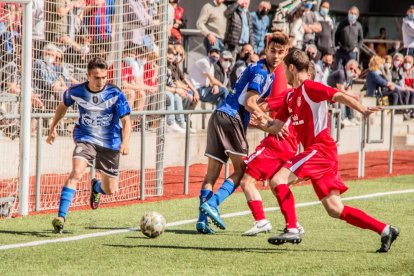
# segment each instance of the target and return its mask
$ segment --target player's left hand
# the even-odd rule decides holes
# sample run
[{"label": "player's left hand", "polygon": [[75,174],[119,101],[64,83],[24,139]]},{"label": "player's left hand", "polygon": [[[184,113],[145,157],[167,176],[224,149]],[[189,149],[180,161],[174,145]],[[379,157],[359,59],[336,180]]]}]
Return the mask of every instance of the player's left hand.
[{"label": "player's left hand", "polygon": [[128,155],[129,153],[129,146],[123,143],[122,142],[120,149],[120,153],[123,155]]},{"label": "player's left hand", "polygon": [[367,107],[362,113],[363,115],[367,117],[368,116],[378,111],[381,111],[383,108],[380,106],[376,106],[372,107]]}]

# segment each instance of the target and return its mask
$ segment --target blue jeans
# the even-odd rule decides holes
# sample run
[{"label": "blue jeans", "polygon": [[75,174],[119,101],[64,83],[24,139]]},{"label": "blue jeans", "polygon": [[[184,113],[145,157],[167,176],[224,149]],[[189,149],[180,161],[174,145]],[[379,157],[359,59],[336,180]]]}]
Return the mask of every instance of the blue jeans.
[{"label": "blue jeans", "polygon": [[340,49],[337,50],[335,54],[335,61],[337,65],[337,69],[343,68],[349,60],[353,59],[357,61],[358,61],[358,55],[357,53],[352,51],[350,52],[346,52],[340,48]]},{"label": "blue jeans", "polygon": [[216,43],[213,45],[211,45],[207,38],[208,37],[205,37],[203,42],[206,50],[207,55],[211,49],[212,48],[220,49],[219,50],[221,53],[224,49],[224,44],[222,39],[216,37]]},{"label": "blue jeans", "polygon": [[[167,103],[169,103],[167,106],[167,110],[170,111],[175,111],[173,110],[182,111],[183,109],[183,100],[178,94],[174,94],[171,92],[166,91],[166,97],[168,97]],[[180,114],[176,115],[168,115],[167,118],[167,125],[173,125],[177,120],[178,125],[182,126],[183,125],[185,121],[184,116],[183,114]]]},{"label": "blue jeans", "polygon": [[212,87],[210,86],[208,87],[202,87],[198,88],[199,96],[200,94],[200,100],[203,102],[207,102],[218,106],[224,101],[227,96],[229,92],[226,87],[219,87],[219,92],[216,94],[212,94]]}]

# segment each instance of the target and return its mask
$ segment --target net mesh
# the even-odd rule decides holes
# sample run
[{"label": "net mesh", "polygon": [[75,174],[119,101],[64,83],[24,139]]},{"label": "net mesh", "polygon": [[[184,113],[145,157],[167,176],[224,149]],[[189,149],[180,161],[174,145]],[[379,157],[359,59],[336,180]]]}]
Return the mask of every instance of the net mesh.
[{"label": "net mesh", "polygon": [[[89,60],[96,56],[103,56],[109,65],[108,81],[118,86],[126,96],[132,111],[159,110],[165,109],[164,98],[160,91],[158,80],[163,77],[165,64],[160,57],[165,51],[166,28],[163,23],[166,17],[168,1],[142,0],[32,0],[33,25],[32,80],[32,114],[31,135],[36,138],[38,126],[42,136],[40,148],[42,152],[36,153],[36,139],[32,138],[29,211],[35,211],[36,185],[36,164],[40,164],[40,204],[38,210],[58,208],[60,191],[71,168],[71,159],[73,147],[72,132],[77,119],[75,116],[62,120],[57,129],[58,136],[54,145],[50,146],[45,142],[51,119],[37,120],[36,113],[53,113],[61,100],[64,92],[71,86],[86,81],[86,67]],[[4,202],[13,200],[12,214],[17,210],[18,176],[19,148],[18,138],[20,122],[18,118],[19,108],[21,73],[22,5],[14,4],[0,3],[0,104],[0,144],[1,162],[6,165],[0,167],[0,212]],[[162,171],[163,144],[163,118],[158,116],[148,116],[145,125],[141,125],[141,116],[132,116],[133,130],[130,144],[131,148],[130,156],[121,158],[119,190],[115,195],[103,197],[104,202],[109,202],[138,199],[140,195],[139,185],[140,175],[140,132],[144,127],[148,134],[147,153],[152,155],[146,162],[146,196],[161,195]],[[78,187],[73,205],[78,206],[88,204],[91,174],[86,173]],[[68,110],[68,114],[77,114],[77,107],[73,106]]]}]

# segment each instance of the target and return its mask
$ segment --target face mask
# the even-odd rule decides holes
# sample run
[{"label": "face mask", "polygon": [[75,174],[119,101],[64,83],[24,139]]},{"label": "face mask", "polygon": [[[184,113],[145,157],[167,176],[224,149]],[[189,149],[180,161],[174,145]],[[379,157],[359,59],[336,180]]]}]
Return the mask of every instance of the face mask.
[{"label": "face mask", "polygon": [[348,70],[346,72],[348,77],[352,79],[354,79],[354,75],[352,71]]},{"label": "face mask", "polygon": [[325,62],[323,62],[323,66],[324,68],[328,68],[329,69],[331,65]]},{"label": "face mask", "polygon": [[307,9],[312,9],[313,5],[312,3],[306,3],[305,5],[304,3],[304,8]]},{"label": "face mask", "polygon": [[320,11],[321,16],[325,16],[328,15],[329,11],[329,9],[325,8],[321,8]]},{"label": "face mask", "polygon": [[269,12],[265,9],[263,9],[258,13],[262,16],[266,16],[268,13]]},{"label": "face mask", "polygon": [[409,15],[408,13],[408,19],[410,20],[414,20],[414,13],[410,13]]},{"label": "face mask", "polygon": [[230,61],[223,61],[221,64],[224,69],[228,69],[230,67],[231,63]]},{"label": "face mask", "polygon": [[247,60],[248,60],[250,56],[250,52],[246,52],[248,53],[245,53],[245,55],[242,59],[247,62]]},{"label": "face mask", "polygon": [[389,63],[385,63],[384,65],[384,69],[388,71],[389,70],[391,69],[391,64]]},{"label": "face mask", "polygon": [[44,59],[45,62],[49,64],[51,64],[55,62],[55,58],[51,56],[45,56]]},{"label": "face mask", "polygon": [[413,66],[409,63],[404,63],[403,67],[404,67],[405,70],[408,70]]},{"label": "face mask", "polygon": [[211,64],[216,64],[218,62],[218,58],[217,58],[210,56],[209,55],[209,60]]},{"label": "face mask", "polygon": [[401,62],[399,61],[394,61],[393,65],[394,63],[394,67],[398,68],[399,66],[400,68]]},{"label": "face mask", "polygon": [[309,60],[314,61],[315,62],[317,58],[316,59],[316,55],[315,57],[311,54],[308,52],[307,53]]},{"label": "face mask", "polygon": [[351,24],[352,24],[356,23],[358,16],[352,14],[348,14],[348,19],[350,23]]}]

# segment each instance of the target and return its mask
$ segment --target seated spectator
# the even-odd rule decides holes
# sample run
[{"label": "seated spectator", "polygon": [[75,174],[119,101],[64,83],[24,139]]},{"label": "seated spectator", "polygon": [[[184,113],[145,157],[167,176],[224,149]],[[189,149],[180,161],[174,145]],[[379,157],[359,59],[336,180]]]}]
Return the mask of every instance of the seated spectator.
[{"label": "seated spectator", "polygon": [[169,0],[170,5],[173,7],[174,11],[174,19],[173,26],[171,30],[171,34],[170,39],[175,42],[180,43],[182,42],[182,35],[180,29],[185,27],[184,18],[184,9],[178,4],[179,0]]},{"label": "seated spectator", "polygon": [[392,63],[393,61],[391,56],[389,55],[385,55],[384,60],[385,62],[382,68],[382,73],[386,79],[388,81],[392,81]]},{"label": "seated spectator", "polygon": [[195,62],[190,71],[190,78],[191,82],[196,89],[199,93],[201,101],[211,103],[215,105],[219,105],[223,102],[227,95],[228,91],[226,87],[218,80],[214,76],[214,64],[217,63],[220,57],[220,53],[218,49],[212,48],[209,53],[208,56],[200,59]]},{"label": "seated spectator", "polygon": [[224,42],[228,50],[235,56],[241,51],[243,45],[248,43],[253,45],[254,41],[253,31],[253,27],[251,15],[248,9],[250,4],[250,0],[237,0],[237,2],[232,4],[228,6],[224,14],[227,19],[227,27]]},{"label": "seated spectator", "polygon": [[254,51],[252,45],[248,44],[244,44],[241,51],[238,55],[235,63],[230,73],[230,84],[232,88],[236,82],[238,78],[247,66],[250,61],[250,56],[254,54]]},{"label": "seated spectator", "polygon": [[230,72],[232,67],[233,59],[231,52],[227,51],[223,51],[220,56],[220,57],[219,61],[215,64],[214,65],[214,77],[222,83],[227,89],[231,89],[229,77],[230,77]]},{"label": "seated spectator", "polygon": [[306,52],[309,58],[309,60],[315,64],[318,62],[318,52],[317,47],[313,44],[310,44],[306,45]]},{"label": "seated spectator", "polygon": [[79,81],[75,79],[72,75],[69,70],[70,70],[63,61],[64,59],[64,55],[63,51],[58,48],[57,51],[54,64],[54,68],[56,72],[57,76],[63,80],[67,88],[71,86],[79,83]]},{"label": "seated spectator", "polygon": [[40,95],[45,107],[45,111],[50,112],[54,111],[61,99],[61,94],[67,89],[67,85],[63,79],[59,77],[55,70],[54,65],[58,51],[57,45],[51,44],[47,44],[43,49],[43,53],[42,60],[36,59],[33,64],[33,84],[36,94]]},{"label": "seated spectator", "polygon": [[389,104],[392,105],[397,105],[401,98],[399,90],[395,89],[395,84],[391,82],[386,80],[384,76],[381,75],[381,67],[384,63],[384,61],[381,57],[377,56],[373,56],[369,64],[369,70],[368,74],[366,78],[367,92],[367,96],[372,97],[381,97],[388,96]]},{"label": "seated spectator", "polygon": [[[331,73],[327,80],[328,85],[337,89],[359,100],[358,96],[354,95],[351,90],[352,90],[353,80],[359,76],[360,72],[357,61],[355,60],[349,60],[345,67],[340,68],[335,71]],[[354,111],[346,106],[341,104],[340,106],[342,113],[342,122],[344,126],[356,125],[359,123],[354,116]]]},{"label": "seated spectator", "polygon": [[[407,93],[406,98],[404,104],[413,105],[414,103],[414,75],[413,60],[413,56],[407,54],[404,58],[403,71],[403,75],[402,75],[404,83],[404,89]],[[414,110],[410,110],[412,111],[408,111],[408,113],[405,117],[405,119],[408,119],[408,115],[410,118],[414,118]]]},{"label": "seated spectator", "polygon": [[322,58],[315,65],[315,70],[316,72],[315,81],[318,82],[322,83],[326,85],[329,77],[331,73],[332,72],[331,67],[333,63],[333,57],[332,53],[328,52],[323,54]]},{"label": "seated spectator", "polygon": [[[183,111],[183,99],[188,97],[188,91],[177,86],[174,80],[174,76],[176,73],[176,67],[174,63],[176,61],[176,57],[177,53],[173,45],[169,45],[167,51],[167,63],[166,86],[166,93],[167,111]],[[166,132],[170,132],[185,133],[185,120],[183,114],[176,115],[167,115],[167,127]]]}]

